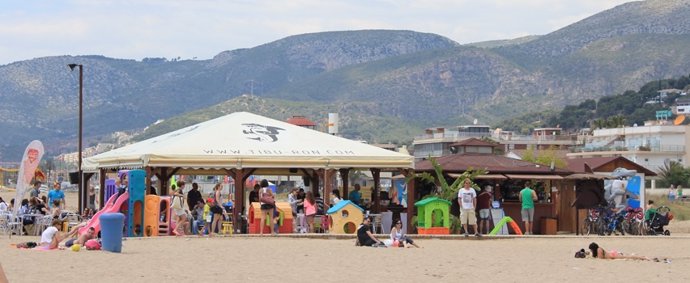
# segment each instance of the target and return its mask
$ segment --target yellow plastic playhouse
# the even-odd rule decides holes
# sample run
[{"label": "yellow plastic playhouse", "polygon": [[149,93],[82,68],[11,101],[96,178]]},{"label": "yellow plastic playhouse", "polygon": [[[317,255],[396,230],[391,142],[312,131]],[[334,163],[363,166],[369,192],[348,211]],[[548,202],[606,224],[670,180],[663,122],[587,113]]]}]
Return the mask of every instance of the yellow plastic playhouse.
[{"label": "yellow plastic playhouse", "polygon": [[362,223],[364,216],[364,210],[360,207],[348,200],[342,200],[327,210],[327,214],[332,218],[330,232],[336,234],[354,234],[359,224]]}]

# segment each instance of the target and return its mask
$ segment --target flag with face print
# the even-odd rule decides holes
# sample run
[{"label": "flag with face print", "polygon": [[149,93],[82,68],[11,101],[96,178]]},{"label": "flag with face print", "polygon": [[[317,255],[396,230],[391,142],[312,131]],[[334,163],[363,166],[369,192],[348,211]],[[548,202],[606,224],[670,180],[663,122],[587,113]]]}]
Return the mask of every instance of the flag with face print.
[{"label": "flag with face print", "polygon": [[21,205],[21,201],[23,198],[27,188],[31,187],[31,182],[35,175],[36,170],[44,153],[44,148],[41,142],[36,139],[29,144],[25,150],[21,163],[18,174],[16,189],[15,203],[12,211],[16,214]]}]

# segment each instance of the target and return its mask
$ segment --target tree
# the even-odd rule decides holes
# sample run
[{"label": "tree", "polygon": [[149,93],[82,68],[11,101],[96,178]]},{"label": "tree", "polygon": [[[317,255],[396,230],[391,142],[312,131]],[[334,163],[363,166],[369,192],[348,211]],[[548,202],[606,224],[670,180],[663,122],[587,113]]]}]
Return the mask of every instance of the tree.
[{"label": "tree", "polygon": [[[434,170],[435,176],[427,172],[424,172],[416,176],[423,180],[427,182],[436,184],[440,186],[433,195],[452,202],[457,198],[457,194],[462,183],[462,181],[468,178],[472,180],[479,175],[486,174],[486,170],[482,169],[476,169],[470,168],[461,174],[450,184],[448,184],[444,170],[434,157],[429,157],[429,161],[430,161]],[[480,191],[480,188],[472,181],[472,186],[476,191]],[[409,178],[414,177],[413,175],[407,178],[406,182],[409,182]]]},{"label": "tree", "polygon": [[533,162],[547,166],[551,166],[552,163],[555,168],[564,168],[567,166],[566,161],[556,155],[555,145],[551,145],[548,150],[540,150],[537,155],[536,159]]},{"label": "tree", "polygon": [[663,187],[667,187],[672,184],[677,185],[688,186],[690,178],[690,170],[686,169],[679,162],[673,161],[667,161],[659,169],[661,179],[659,185],[659,186]]},{"label": "tree", "polygon": [[613,128],[615,128],[624,127],[626,123],[626,120],[624,116],[622,115],[615,115],[617,116],[610,117],[609,120],[609,125]]},{"label": "tree", "polygon": [[530,162],[534,162],[536,159],[533,146],[528,146],[528,147],[524,153],[523,152],[522,160]]},{"label": "tree", "polygon": [[601,129],[606,128],[606,120],[602,119],[603,118],[598,118],[592,122],[592,125],[593,129]]}]

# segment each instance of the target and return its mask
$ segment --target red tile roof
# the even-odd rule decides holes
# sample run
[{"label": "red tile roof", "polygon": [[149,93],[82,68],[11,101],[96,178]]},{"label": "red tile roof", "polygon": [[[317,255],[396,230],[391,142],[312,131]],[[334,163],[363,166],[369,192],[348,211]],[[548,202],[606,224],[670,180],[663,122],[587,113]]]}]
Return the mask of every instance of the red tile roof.
[{"label": "red tile roof", "polygon": [[287,123],[288,123],[299,126],[312,126],[310,127],[316,126],[316,124],[303,116],[294,116],[292,117],[287,119]]},{"label": "red tile roof", "polygon": [[451,146],[481,146],[492,147],[496,147],[499,145],[492,143],[488,142],[475,138],[470,138],[451,144]]},{"label": "red tile roof", "polygon": [[[557,175],[567,175],[571,173],[569,170],[560,169],[550,170],[549,166],[541,165],[534,163],[505,157],[500,155],[480,154],[465,154],[461,155],[453,155],[443,156],[436,159],[446,173],[462,173],[469,169],[485,169],[491,174],[534,174]],[[433,167],[428,159],[415,163],[415,170],[419,172],[433,171]]]},{"label": "red tile roof", "polygon": [[585,172],[585,163],[594,171],[600,171],[599,168],[610,163],[619,163],[626,164],[626,169],[632,169],[644,174],[648,176],[656,176],[657,174],[650,170],[622,156],[616,157],[603,157],[581,158],[566,159],[567,165],[568,170],[575,172]]}]

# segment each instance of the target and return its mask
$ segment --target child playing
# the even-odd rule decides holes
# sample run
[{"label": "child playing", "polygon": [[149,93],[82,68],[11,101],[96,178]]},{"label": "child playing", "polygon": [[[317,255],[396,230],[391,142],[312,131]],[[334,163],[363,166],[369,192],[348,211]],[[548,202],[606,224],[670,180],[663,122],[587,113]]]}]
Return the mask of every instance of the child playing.
[{"label": "child playing", "polygon": [[[205,221],[204,230],[206,234],[207,234],[211,233],[210,229],[211,225],[212,215],[210,212],[211,205],[213,205],[213,198],[208,198],[203,208],[203,218]],[[202,235],[205,233],[201,233]]]}]

